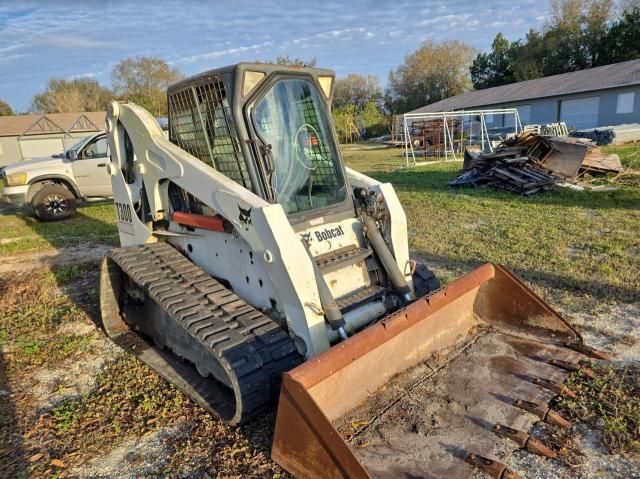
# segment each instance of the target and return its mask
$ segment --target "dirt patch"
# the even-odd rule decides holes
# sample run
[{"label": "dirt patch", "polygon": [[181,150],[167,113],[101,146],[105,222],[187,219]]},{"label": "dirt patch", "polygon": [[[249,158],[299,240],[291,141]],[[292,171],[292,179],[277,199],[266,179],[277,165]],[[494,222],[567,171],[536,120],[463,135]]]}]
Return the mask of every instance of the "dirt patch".
[{"label": "dirt patch", "polygon": [[79,465],[70,469],[68,473],[72,477],[83,477],[97,479],[117,479],[161,476],[171,457],[173,450],[170,443],[186,434],[187,429],[183,424],[172,427],[163,428],[140,437],[128,438],[116,447],[108,451],[102,456],[94,458],[83,465]]},{"label": "dirt patch", "polygon": [[9,273],[21,272],[50,266],[75,264],[103,258],[108,251],[114,246],[100,243],[84,243],[72,247],[53,250],[26,253],[14,255],[3,256],[0,262],[0,275],[5,275]]},{"label": "dirt patch", "polygon": [[571,463],[563,459],[550,460],[529,453],[523,450],[518,450],[506,461],[507,465],[522,476],[528,479],[625,479],[640,477],[640,461],[635,458],[618,454],[610,456],[601,445],[601,435],[596,429],[584,424],[579,424],[571,430],[571,448],[580,452],[579,456],[574,455],[575,462]]},{"label": "dirt patch", "polygon": [[32,399],[32,407],[41,411],[49,410],[65,400],[80,397],[92,390],[96,383],[96,378],[106,364],[121,355],[122,351],[110,341],[105,338],[97,336],[93,326],[89,325],[75,326],[74,329],[90,329],[90,335],[96,335],[95,339],[91,343],[91,353],[85,352],[55,367],[43,367],[36,370],[19,385],[20,389],[28,390]]},{"label": "dirt patch", "polygon": [[607,301],[598,300],[590,296],[573,294],[560,290],[544,290],[543,297],[547,297],[551,305],[580,331],[586,343],[592,346],[612,353],[615,357],[615,361],[623,364],[638,363],[640,359],[640,302],[632,303],[617,301],[614,297]]}]

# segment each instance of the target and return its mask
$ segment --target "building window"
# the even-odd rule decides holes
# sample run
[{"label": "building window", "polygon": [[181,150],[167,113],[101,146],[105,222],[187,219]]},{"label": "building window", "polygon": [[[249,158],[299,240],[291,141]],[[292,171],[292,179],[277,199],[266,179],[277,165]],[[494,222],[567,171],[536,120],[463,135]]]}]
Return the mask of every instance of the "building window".
[{"label": "building window", "polygon": [[634,108],[634,100],[635,92],[630,92],[628,93],[622,93],[617,95],[617,104],[616,113],[621,114],[632,113]]}]

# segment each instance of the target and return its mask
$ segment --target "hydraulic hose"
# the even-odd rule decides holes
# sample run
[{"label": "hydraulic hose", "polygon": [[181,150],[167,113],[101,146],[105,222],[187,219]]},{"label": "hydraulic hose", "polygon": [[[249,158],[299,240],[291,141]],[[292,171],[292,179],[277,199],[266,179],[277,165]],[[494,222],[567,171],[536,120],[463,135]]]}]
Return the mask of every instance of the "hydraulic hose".
[{"label": "hydraulic hose", "polygon": [[407,302],[411,302],[411,290],[398,266],[373,218],[363,211],[362,216],[365,228],[365,233],[375,252],[382,264],[390,280],[394,290],[399,295]]}]

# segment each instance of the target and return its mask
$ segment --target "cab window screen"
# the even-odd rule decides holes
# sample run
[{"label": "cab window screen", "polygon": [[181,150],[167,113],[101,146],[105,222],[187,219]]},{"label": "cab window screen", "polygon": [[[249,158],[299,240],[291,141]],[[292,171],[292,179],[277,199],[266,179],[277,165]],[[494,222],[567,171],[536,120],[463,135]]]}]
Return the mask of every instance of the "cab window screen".
[{"label": "cab window screen", "polygon": [[251,183],[240,147],[224,83],[214,78],[210,82],[195,86],[191,86],[173,93],[169,97],[169,111],[170,137],[172,142],[234,181],[248,189],[251,189]]}]

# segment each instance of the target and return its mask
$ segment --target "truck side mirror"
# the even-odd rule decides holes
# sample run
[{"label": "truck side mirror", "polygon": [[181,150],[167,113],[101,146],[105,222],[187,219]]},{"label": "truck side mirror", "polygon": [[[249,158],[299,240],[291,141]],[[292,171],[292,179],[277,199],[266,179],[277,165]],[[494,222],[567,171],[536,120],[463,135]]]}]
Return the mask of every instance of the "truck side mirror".
[{"label": "truck side mirror", "polygon": [[68,150],[67,153],[67,158],[73,161],[78,159],[78,154],[76,150]]}]

